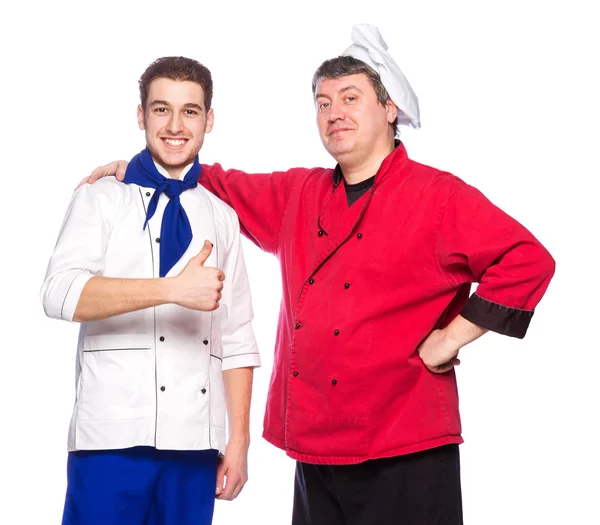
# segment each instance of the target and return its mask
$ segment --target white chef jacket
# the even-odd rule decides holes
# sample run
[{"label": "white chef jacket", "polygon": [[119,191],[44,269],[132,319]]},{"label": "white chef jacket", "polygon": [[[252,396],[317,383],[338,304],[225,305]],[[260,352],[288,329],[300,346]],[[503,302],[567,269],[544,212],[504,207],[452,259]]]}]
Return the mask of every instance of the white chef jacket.
[{"label": "white chef jacket", "polygon": [[[166,276],[176,276],[190,259],[199,253],[206,238],[215,245],[204,266],[220,268],[226,276],[219,308],[213,312],[200,312],[169,303],[97,321],[81,323],[77,351],[76,374],[76,398],[69,431],[68,450],[120,449],[136,446],[152,446],[159,449],[186,450],[217,449],[223,453],[226,445],[226,411],[222,371],[234,368],[261,366],[251,322],[253,315],[250,292],[242,249],[237,216],[233,209],[198,185],[180,195],[181,203],[188,216],[193,234],[191,245]],[[109,177],[78,189],[72,197],[41,290],[42,302],[47,316],[71,321],[82,290],[90,277],[152,278],[159,276],[159,248],[161,224],[168,197],[162,193],[155,213],[144,230],[146,211],[154,189],[121,183]]]}]

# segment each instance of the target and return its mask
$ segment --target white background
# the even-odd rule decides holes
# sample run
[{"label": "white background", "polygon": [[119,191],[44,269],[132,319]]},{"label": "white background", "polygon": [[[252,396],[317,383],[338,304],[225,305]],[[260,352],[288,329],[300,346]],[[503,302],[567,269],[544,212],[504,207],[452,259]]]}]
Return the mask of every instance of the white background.
[{"label": "white background", "polygon": [[[59,524],[64,500],[67,428],[74,395],[74,361],[77,326],[45,318],[37,295],[72,189],[96,165],[135,154],[145,146],[136,122],[137,79],[155,57],[178,54],[196,58],[213,70],[215,126],[201,153],[201,160],[252,171],[334,165],[319,142],[309,86],[316,66],[347,48],[352,24],[366,21],[378,26],[393,55],[420,98],[423,129],[404,131],[403,138],[412,159],[452,172],[482,190],[494,202],[531,229],[557,259],[557,273],[522,342],[490,333],[463,351],[458,373],[465,442],[461,447],[465,522],[469,525],[598,524],[599,463],[597,421],[599,413],[598,270],[598,160],[600,105],[598,17],[592,15],[593,1],[398,1],[210,2],[112,2],[14,2],[2,8],[0,37],[1,69],[1,264],[2,299],[0,306],[0,524]],[[255,523],[279,525],[290,522],[294,462],[260,438],[281,287],[277,261],[245,241],[256,315],[255,328],[265,365],[255,373],[249,482],[236,502],[217,502],[214,523]]]}]

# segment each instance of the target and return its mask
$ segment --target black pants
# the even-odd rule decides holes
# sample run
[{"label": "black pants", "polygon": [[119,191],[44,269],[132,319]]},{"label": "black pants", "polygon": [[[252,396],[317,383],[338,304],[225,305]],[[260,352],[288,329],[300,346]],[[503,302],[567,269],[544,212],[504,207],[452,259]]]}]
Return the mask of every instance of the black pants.
[{"label": "black pants", "polygon": [[447,445],[425,451],[391,458],[372,460],[353,465],[316,465],[298,462],[296,468],[293,515],[292,525],[463,525],[460,477],[460,466],[458,445]]}]

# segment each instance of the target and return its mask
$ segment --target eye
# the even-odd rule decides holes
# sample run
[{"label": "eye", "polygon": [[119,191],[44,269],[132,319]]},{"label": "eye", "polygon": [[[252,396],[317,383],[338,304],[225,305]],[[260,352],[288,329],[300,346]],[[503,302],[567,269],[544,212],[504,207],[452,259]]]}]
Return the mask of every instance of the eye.
[{"label": "eye", "polygon": [[198,115],[198,112],[196,110],[190,109],[188,109],[183,112],[187,115],[193,116]]},{"label": "eye", "polygon": [[154,112],[160,114],[164,114],[168,111],[167,108],[162,107],[158,107],[154,109]]},{"label": "eye", "polygon": [[324,111],[329,108],[330,104],[326,102],[321,102],[323,103],[319,103],[317,107],[318,107],[318,111],[320,112]]},{"label": "eye", "polygon": [[347,96],[345,99],[346,102],[352,103],[356,101],[357,99],[357,97],[353,96]]}]

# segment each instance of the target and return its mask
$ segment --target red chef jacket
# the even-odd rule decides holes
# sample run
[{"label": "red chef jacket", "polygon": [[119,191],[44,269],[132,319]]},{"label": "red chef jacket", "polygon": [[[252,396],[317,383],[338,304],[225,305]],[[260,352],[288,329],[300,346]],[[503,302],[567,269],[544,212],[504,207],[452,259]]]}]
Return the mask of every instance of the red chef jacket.
[{"label": "red chef jacket", "polygon": [[[529,231],[486,199],[479,191],[450,174],[410,160],[402,143],[381,164],[371,189],[349,207],[340,169],[317,168],[251,175],[235,170],[224,170],[220,165],[204,166],[199,182],[233,207],[238,214],[243,233],[263,250],[275,254],[280,262],[283,284],[273,369],[264,420],[264,438],[295,459],[309,463],[346,464],[410,453],[462,440],[455,373],[434,374],[425,367],[415,349],[434,328],[446,326],[458,313],[478,325],[509,336],[524,337],[535,307],[546,290],[554,271],[554,259]],[[476,293],[469,298],[470,284],[479,283]]]}]

